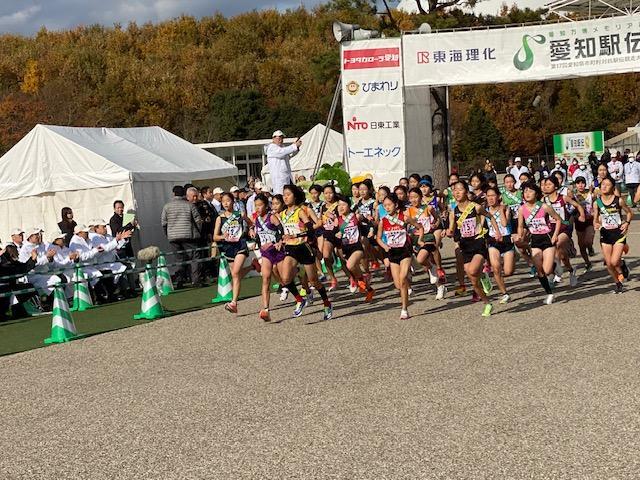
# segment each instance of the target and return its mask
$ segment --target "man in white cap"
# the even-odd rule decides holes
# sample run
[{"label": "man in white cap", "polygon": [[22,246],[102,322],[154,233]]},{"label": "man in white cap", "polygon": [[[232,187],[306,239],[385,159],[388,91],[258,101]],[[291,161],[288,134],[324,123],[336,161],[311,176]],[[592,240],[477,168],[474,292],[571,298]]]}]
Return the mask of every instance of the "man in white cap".
[{"label": "man in white cap", "polygon": [[284,186],[293,183],[293,179],[290,164],[290,155],[298,151],[302,143],[299,138],[291,145],[287,147],[283,147],[284,135],[283,131],[277,130],[272,134],[272,142],[266,148],[267,161],[271,178],[272,190],[274,194],[282,194]]},{"label": "man in white cap", "polygon": [[102,246],[92,247],[89,237],[89,228],[84,225],[76,225],[74,228],[74,233],[69,244],[69,249],[78,253],[78,258],[83,264],[83,272],[89,277],[91,286],[94,288],[99,301],[106,301],[108,298],[108,290],[101,281],[102,273],[98,267],[84,264],[87,262],[94,263],[98,261],[98,257],[103,251]]},{"label": "man in white cap", "polygon": [[241,212],[246,215],[246,208],[244,203],[240,199],[240,191],[239,187],[235,186],[231,186],[230,193],[233,195],[234,199],[234,210],[237,211]]},{"label": "man in white cap", "polygon": [[522,165],[522,161],[521,157],[515,157],[515,165],[510,169],[509,173],[514,176],[516,182],[514,187],[519,188],[521,183],[519,179],[522,173],[530,173],[528,167]]},{"label": "man in white cap", "polygon": [[24,240],[24,230],[20,228],[16,228],[11,231],[11,240],[10,244],[13,244],[18,250],[18,252],[21,248],[23,244]]},{"label": "man in white cap", "polygon": [[221,200],[221,196],[224,192],[223,188],[218,187],[213,188],[213,198],[211,201],[212,204],[215,208],[217,213],[219,214],[222,210]]},{"label": "man in white cap", "polygon": [[36,265],[34,269],[27,275],[28,282],[32,284],[40,294],[50,296],[53,292],[53,287],[63,281],[59,276],[49,273],[55,269],[54,260],[56,250],[52,248],[47,248],[42,239],[42,230],[39,226],[26,230],[27,239],[23,244],[19,253],[19,261],[25,263],[31,258],[33,250],[37,252]]},{"label": "man in white cap", "polygon": [[264,184],[260,181],[255,181],[253,188],[253,192],[247,200],[246,211],[247,209],[247,215],[249,218],[253,218],[253,214],[255,211],[255,199],[257,195],[261,193],[264,189]]},{"label": "man in white cap", "polygon": [[120,289],[120,294],[130,294],[132,290],[122,275],[126,270],[127,266],[118,261],[116,251],[124,247],[133,232],[130,230],[123,231],[119,233],[114,237],[108,234],[106,225],[108,223],[101,219],[94,219],[89,224],[89,234],[88,232],[89,243],[92,249],[102,250],[96,257],[97,266],[98,270],[111,272],[114,276],[112,279],[113,289],[109,281],[107,282],[110,295],[114,295],[118,301],[120,296],[114,293],[118,286]]}]

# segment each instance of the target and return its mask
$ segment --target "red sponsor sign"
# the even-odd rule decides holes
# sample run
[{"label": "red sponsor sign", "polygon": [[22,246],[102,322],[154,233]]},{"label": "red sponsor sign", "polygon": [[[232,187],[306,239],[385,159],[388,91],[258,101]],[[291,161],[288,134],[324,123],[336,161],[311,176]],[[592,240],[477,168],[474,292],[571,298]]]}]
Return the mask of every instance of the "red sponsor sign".
[{"label": "red sponsor sign", "polygon": [[378,48],[370,49],[348,50],[343,50],[343,66],[344,70],[353,69],[400,67],[400,50],[398,46],[393,48]]}]

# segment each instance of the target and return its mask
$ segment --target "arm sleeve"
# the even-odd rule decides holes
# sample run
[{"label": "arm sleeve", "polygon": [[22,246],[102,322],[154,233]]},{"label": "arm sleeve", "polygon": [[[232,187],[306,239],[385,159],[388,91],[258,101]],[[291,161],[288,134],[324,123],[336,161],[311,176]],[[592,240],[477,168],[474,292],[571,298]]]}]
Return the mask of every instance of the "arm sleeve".
[{"label": "arm sleeve", "polygon": [[281,147],[274,144],[270,144],[267,150],[267,157],[273,157],[282,159],[291,154],[298,151],[298,147],[294,144],[287,147]]},{"label": "arm sleeve", "polygon": [[200,228],[201,228],[203,222],[202,218],[195,205],[191,205],[191,214],[195,224]]}]

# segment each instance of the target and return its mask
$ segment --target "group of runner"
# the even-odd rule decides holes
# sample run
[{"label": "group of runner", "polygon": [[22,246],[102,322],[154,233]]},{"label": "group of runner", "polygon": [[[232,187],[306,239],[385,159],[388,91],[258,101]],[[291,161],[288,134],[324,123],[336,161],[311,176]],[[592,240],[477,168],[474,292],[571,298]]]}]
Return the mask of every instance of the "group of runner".
[{"label": "group of runner", "polygon": [[[257,268],[262,276],[262,309],[258,315],[265,321],[270,321],[271,283],[279,283],[282,301],[292,294],[296,303],[293,316],[298,318],[313,300],[315,290],[323,302],[323,319],[330,319],[334,311],[328,294],[339,286],[336,274],[343,271],[352,293],[361,292],[365,302],[371,302],[375,294],[372,284],[372,272],[384,269],[385,280],[391,281],[400,294],[400,319],[407,319],[412,278],[417,269],[424,268],[436,290],[436,300],[444,300],[447,293],[447,276],[442,264],[441,247],[447,237],[455,242],[457,296],[465,294],[467,279],[472,288],[472,300],[484,303],[482,316],[490,316],[494,308],[489,296],[493,286],[491,274],[500,292],[500,305],[510,301],[506,279],[513,275],[518,257],[528,264],[530,277],[537,278],[545,293],[544,303],[552,304],[554,285],[561,282],[564,272],[568,272],[570,287],[576,286],[579,278],[571,259],[577,256],[573,235],[574,229],[585,272],[591,269],[595,231],[599,231],[602,254],[608,272],[614,283],[614,293],[621,293],[629,272],[623,259],[628,250],[626,239],[633,213],[606,170],[599,173],[594,186],[588,187],[584,178],[577,178],[574,184],[566,185],[563,173],[558,171],[537,183],[526,173],[517,179],[508,173],[501,184],[476,174],[465,183],[455,173],[449,176],[449,186],[441,192],[434,189],[431,177],[412,174],[392,190],[382,185],[375,192],[373,182],[368,179],[352,186],[351,196],[342,195],[333,184],[310,186],[308,194],[296,185],[285,185],[283,194],[270,197],[260,194],[255,199],[256,211],[251,219],[234,210],[234,198],[230,193],[222,196],[223,211],[215,223],[214,239],[231,266],[233,298],[224,308],[236,314],[241,280],[250,269]],[[254,243],[255,254],[261,260],[248,267],[246,260]]]}]

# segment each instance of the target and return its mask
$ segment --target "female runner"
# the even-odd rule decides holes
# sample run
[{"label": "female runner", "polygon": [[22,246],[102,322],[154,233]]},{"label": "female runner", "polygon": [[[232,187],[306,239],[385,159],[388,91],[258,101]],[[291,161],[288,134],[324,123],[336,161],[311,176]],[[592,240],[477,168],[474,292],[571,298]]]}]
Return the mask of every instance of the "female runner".
[{"label": "female runner", "polygon": [[[600,230],[600,239],[602,251],[608,271],[615,283],[614,294],[623,293],[623,281],[629,277],[629,271],[621,257],[626,243],[626,239],[633,214],[625,199],[615,194],[615,182],[611,177],[603,178],[600,184],[600,195],[594,206],[594,226]],[[623,210],[626,218],[622,220]]]},{"label": "female runner", "polygon": [[[408,311],[409,283],[408,277],[413,255],[410,238],[407,230],[409,225],[415,226],[420,239],[423,235],[422,226],[402,212],[400,202],[394,193],[384,198],[383,205],[387,214],[379,221],[377,236],[377,242],[386,253],[385,258],[389,261],[391,273],[396,289],[400,290],[401,304],[400,319],[409,319]],[[417,245],[422,246],[423,242],[419,240]]]},{"label": "female runner", "polygon": [[576,189],[574,193],[574,197],[577,202],[581,204],[585,212],[585,221],[583,222],[576,220],[574,225],[576,230],[578,240],[578,244],[581,255],[585,263],[585,271],[589,271],[593,268],[590,259],[590,254],[593,250],[593,244],[595,232],[593,225],[593,217],[592,213],[594,200],[592,192],[587,187],[586,180],[583,176],[578,176],[575,181],[575,185]]},{"label": "female runner", "polygon": [[336,196],[338,204],[337,210],[338,214],[337,220],[338,226],[336,237],[341,243],[340,248],[346,261],[346,267],[362,293],[366,293],[365,301],[370,302],[374,295],[374,291],[364,278],[360,267],[360,263],[364,256],[364,249],[361,242],[360,227],[356,214],[351,211],[351,204],[349,199],[341,195]]},{"label": "female runner", "polygon": [[366,276],[369,277],[369,264],[371,264],[371,268],[375,269],[380,268],[376,258],[372,242],[375,237],[375,221],[376,201],[373,197],[373,185],[371,179],[366,179],[359,184],[359,190],[360,196],[359,200],[353,209],[359,223],[361,240],[365,254],[363,261],[365,267],[364,271]]},{"label": "female runner", "polygon": [[[521,238],[517,235],[518,227],[518,220],[519,210],[522,203],[522,190],[515,189],[516,179],[512,174],[506,174],[503,181],[504,185],[500,191],[502,203],[510,209],[510,223],[512,235],[512,239],[520,254],[525,260],[530,269],[530,278],[536,277],[536,270],[531,258],[528,238]],[[525,235],[528,233],[525,229]],[[524,181],[521,185],[525,183]]]},{"label": "female runner", "polygon": [[269,203],[267,198],[264,194],[260,194],[255,197],[255,211],[253,221],[253,226],[250,231],[252,238],[257,238],[260,248],[260,252],[262,256],[261,268],[262,284],[262,294],[263,308],[258,315],[263,321],[267,322],[271,321],[269,311],[271,278],[272,274],[279,282],[278,265],[285,257],[284,250],[282,244],[282,237],[283,231],[277,214],[269,210]]},{"label": "female runner", "polygon": [[[432,181],[426,178],[420,181],[419,188],[422,195],[422,205],[430,205],[436,213],[438,221],[433,232],[436,248],[432,254],[435,265],[429,271],[430,280],[431,284],[435,284],[439,282],[443,286],[446,282],[446,277],[444,269],[442,267],[442,262],[440,250],[443,236],[442,213],[446,209],[440,201],[439,197],[433,190]],[[446,293],[446,286],[444,290]]]},{"label": "female runner", "polygon": [[[518,221],[518,236],[523,239],[525,232],[525,227],[529,232],[531,253],[539,281],[547,295],[545,302],[548,305],[552,303],[554,298],[552,289],[548,280],[547,275],[553,274],[556,252],[556,247],[562,224],[562,219],[550,205],[541,201],[543,195],[540,187],[531,181],[522,185],[524,202],[520,210]],[[552,217],[556,222],[551,222]]]},{"label": "female runner", "polygon": [[235,199],[231,193],[226,192],[222,194],[221,201],[223,210],[216,220],[213,239],[217,242],[220,250],[229,263],[232,277],[232,301],[225,304],[225,309],[230,312],[237,313],[237,301],[239,296],[241,284],[241,280],[253,267],[244,267],[244,263],[249,253],[246,240],[246,236],[250,222],[244,213],[234,210]]},{"label": "female runner", "polygon": [[486,191],[487,209],[488,213],[493,217],[498,225],[502,238],[501,242],[496,239],[496,232],[488,218],[486,222],[489,230],[489,236],[487,239],[489,258],[496,282],[502,294],[499,304],[506,304],[510,299],[505,283],[504,278],[511,276],[514,272],[515,266],[515,248],[512,239],[512,210],[507,206],[502,204],[499,190],[495,187],[488,187]]},{"label": "female runner", "polygon": [[332,305],[328,298],[326,289],[319,281],[313,253],[307,241],[307,234],[309,230],[319,227],[319,222],[315,224],[302,206],[305,200],[305,195],[302,189],[294,185],[285,185],[283,192],[283,200],[286,208],[280,214],[280,221],[284,230],[283,241],[285,248],[285,258],[280,265],[279,270],[283,283],[296,299],[296,306],[293,316],[298,318],[306,305],[306,301],[300,294],[295,284],[295,278],[297,274],[299,264],[303,266],[310,285],[314,286],[322,298],[324,306],[324,320],[332,318]]},{"label": "female runner", "polygon": [[[430,204],[422,204],[422,191],[418,188],[414,188],[409,191],[409,196],[410,206],[407,210],[409,217],[424,227],[422,239],[415,234],[415,230],[411,229],[413,246],[417,261],[429,271],[431,266],[435,265],[438,271],[442,270],[440,253],[437,244],[437,239],[434,233],[439,229],[440,219],[439,212]],[[437,288],[436,300],[443,300],[446,293],[446,285],[441,281]],[[417,241],[422,240],[423,245],[419,247]],[[435,280],[438,281],[437,275]]]},{"label": "female runner", "polygon": [[483,228],[484,218],[488,218],[496,233],[495,239],[499,242],[503,239],[494,217],[489,214],[482,206],[468,199],[469,187],[465,182],[459,181],[453,186],[453,193],[457,206],[450,212],[449,225],[447,236],[452,237],[458,242],[465,272],[471,283],[475,293],[485,303],[482,316],[490,316],[493,308],[485,292],[491,291],[484,284],[480,287],[480,278],[484,264],[488,257],[485,235],[487,231]]},{"label": "female runner", "polygon": [[[583,207],[573,199],[568,196],[564,196],[558,193],[560,186],[558,179],[554,174],[546,179],[542,184],[542,190],[545,195],[544,201],[553,208],[561,219],[561,224],[560,231],[556,245],[556,254],[559,268],[554,279],[555,284],[561,282],[562,264],[570,273],[570,285],[573,287],[577,285],[577,275],[571,264],[570,258],[570,254],[572,247],[572,227],[569,220],[568,204],[572,206],[578,211],[577,221],[585,222],[585,213]],[[555,217],[552,217],[550,222],[555,223]]]}]

